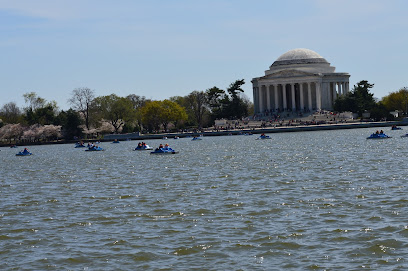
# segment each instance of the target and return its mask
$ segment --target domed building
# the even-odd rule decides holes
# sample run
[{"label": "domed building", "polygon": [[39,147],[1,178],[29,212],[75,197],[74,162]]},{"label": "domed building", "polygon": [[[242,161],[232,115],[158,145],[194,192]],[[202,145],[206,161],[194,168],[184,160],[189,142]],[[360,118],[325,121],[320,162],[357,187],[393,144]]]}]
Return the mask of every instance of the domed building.
[{"label": "domed building", "polygon": [[334,67],[324,58],[314,51],[307,49],[295,49],[287,52],[282,55],[265,71],[265,75],[261,77],[253,78],[252,82],[253,86],[253,93],[255,110],[255,114],[263,114],[269,112],[294,111],[302,112],[325,109],[326,110],[332,110],[334,101],[339,95],[343,95],[349,91],[349,79],[350,75],[347,73],[336,73]]}]

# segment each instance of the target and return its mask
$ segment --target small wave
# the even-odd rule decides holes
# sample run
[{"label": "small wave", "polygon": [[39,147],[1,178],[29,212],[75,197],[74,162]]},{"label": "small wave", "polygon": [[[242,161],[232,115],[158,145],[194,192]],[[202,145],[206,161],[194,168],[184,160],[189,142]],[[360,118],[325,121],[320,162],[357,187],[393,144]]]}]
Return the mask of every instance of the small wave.
[{"label": "small wave", "polygon": [[189,255],[198,253],[202,252],[211,247],[211,245],[207,246],[208,245],[196,245],[198,246],[194,246],[186,248],[182,248],[176,249],[173,253],[173,254],[178,255]]},{"label": "small wave", "polygon": [[133,260],[137,262],[145,262],[152,261],[157,258],[157,255],[153,253],[149,252],[139,252],[132,256]]}]

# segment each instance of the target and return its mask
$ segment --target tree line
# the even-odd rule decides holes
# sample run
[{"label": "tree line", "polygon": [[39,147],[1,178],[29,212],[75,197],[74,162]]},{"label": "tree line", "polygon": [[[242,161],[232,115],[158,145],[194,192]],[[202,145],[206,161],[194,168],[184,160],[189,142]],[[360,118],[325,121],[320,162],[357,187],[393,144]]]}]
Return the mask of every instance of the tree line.
[{"label": "tree line", "polygon": [[176,131],[187,129],[200,129],[211,126],[215,119],[225,118],[230,119],[241,119],[253,113],[253,105],[245,95],[241,85],[245,84],[243,79],[234,81],[226,90],[215,87],[210,88],[205,91],[193,91],[186,96],[176,96],[163,100],[151,100],[135,94],[131,94],[125,97],[121,97],[114,94],[103,96],[97,96],[94,90],[86,87],[74,89],[68,101],[72,108],[60,111],[55,101],[47,101],[34,92],[30,92],[23,95],[26,106],[20,109],[15,102],[6,103],[0,109],[0,139],[30,140],[31,141],[64,137],[68,139],[98,136],[104,133],[120,133],[139,132],[152,133]]},{"label": "tree line", "polygon": [[389,94],[380,100],[376,100],[370,90],[375,86],[364,79],[356,84],[350,92],[345,95],[340,96],[335,100],[333,108],[337,112],[343,112],[347,111],[357,113],[361,118],[364,112],[370,112],[370,118],[376,120],[393,120],[395,116],[389,113],[392,111],[398,111],[407,117],[408,109],[408,87],[401,88],[399,91],[389,93]]}]

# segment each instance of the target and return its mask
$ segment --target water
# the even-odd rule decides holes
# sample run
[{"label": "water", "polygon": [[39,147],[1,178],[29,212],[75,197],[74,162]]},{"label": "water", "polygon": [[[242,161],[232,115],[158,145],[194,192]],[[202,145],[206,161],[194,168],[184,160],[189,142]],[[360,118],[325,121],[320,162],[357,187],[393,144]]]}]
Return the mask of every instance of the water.
[{"label": "water", "polygon": [[408,227],[407,170],[408,138],[400,138],[404,131],[386,131],[394,138],[383,140],[365,140],[374,129],[271,134],[272,140],[255,140],[256,135],[246,136],[205,137],[200,142],[189,139],[150,140],[146,142],[153,147],[166,142],[181,153],[167,156],[155,156],[145,152],[132,151],[138,142],[102,143],[105,152],[86,152],[71,145],[32,146],[28,149],[35,154],[29,157],[13,156],[19,149],[1,148],[0,155],[0,265],[3,270],[272,270],[406,270],[408,266]]}]

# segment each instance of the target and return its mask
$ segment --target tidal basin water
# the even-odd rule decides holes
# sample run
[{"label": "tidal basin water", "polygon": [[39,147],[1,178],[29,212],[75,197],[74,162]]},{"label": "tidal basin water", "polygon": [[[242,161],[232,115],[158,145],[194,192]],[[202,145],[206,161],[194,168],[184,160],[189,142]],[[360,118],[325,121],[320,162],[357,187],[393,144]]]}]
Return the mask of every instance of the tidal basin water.
[{"label": "tidal basin water", "polygon": [[133,151],[138,142],[102,143],[105,152],[86,152],[71,145],[30,146],[30,150],[34,155],[27,157],[14,156],[20,149],[0,148],[0,266],[2,270],[408,270],[408,213],[407,184],[408,138],[400,138],[406,131],[394,131],[384,128],[385,132],[394,138],[383,140],[365,140],[376,129],[364,129],[270,134],[271,140],[255,140],[257,135],[245,136],[204,137],[201,141],[193,141],[189,138],[145,141],[155,148],[161,143],[168,143],[181,153],[175,155],[161,156],[150,155],[149,151],[141,152]]}]

